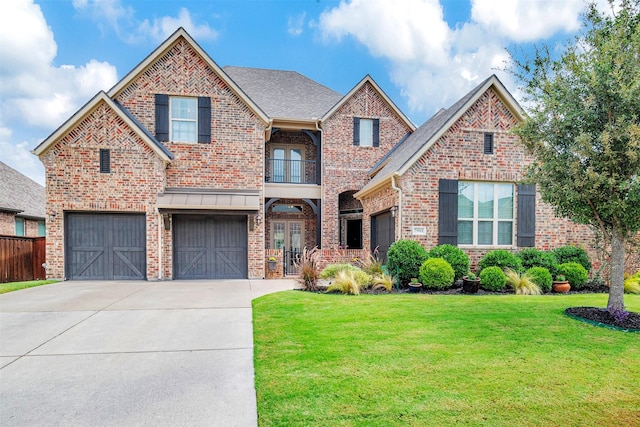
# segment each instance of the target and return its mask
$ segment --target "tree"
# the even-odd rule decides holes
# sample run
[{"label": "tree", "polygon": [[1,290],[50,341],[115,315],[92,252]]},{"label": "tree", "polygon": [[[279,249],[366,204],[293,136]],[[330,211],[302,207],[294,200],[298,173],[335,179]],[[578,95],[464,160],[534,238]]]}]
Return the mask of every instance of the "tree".
[{"label": "tree", "polygon": [[514,130],[535,159],[527,174],[527,179],[538,184],[543,200],[553,206],[557,214],[590,226],[601,233],[611,246],[610,290],[607,308],[624,310],[624,280],[625,242],[635,237],[640,229],[640,0],[609,0],[610,13],[598,11],[595,3],[589,4],[583,18],[582,31],[556,59],[548,46],[538,47],[532,56],[522,55],[522,51],[512,51],[512,72],[523,86],[528,117]]}]

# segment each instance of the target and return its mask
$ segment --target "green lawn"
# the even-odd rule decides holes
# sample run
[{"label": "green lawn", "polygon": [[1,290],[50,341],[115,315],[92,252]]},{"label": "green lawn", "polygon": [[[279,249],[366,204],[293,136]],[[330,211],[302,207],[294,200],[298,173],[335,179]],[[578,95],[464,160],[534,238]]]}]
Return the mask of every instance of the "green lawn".
[{"label": "green lawn", "polygon": [[[527,296],[375,295],[346,296],[290,291],[263,296],[253,302],[256,382],[260,426],[334,426],[338,425],[371,426],[405,425],[422,426],[476,425],[491,426],[640,426],[640,334],[619,332],[576,321],[563,315],[563,309],[572,306],[606,306],[607,294]],[[626,295],[625,301],[629,310],[640,312],[640,295]]]},{"label": "green lawn", "polygon": [[14,291],[27,288],[49,284],[54,283],[59,281],[57,280],[37,280],[33,281],[13,282],[0,284],[0,294]]}]

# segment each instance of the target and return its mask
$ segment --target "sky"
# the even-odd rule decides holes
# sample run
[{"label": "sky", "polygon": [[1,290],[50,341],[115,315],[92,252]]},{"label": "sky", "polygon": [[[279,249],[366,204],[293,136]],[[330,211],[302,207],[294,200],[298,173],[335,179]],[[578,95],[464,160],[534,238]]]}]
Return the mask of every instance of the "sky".
[{"label": "sky", "polygon": [[368,73],[405,114],[418,126],[440,109],[448,107],[491,74],[496,74],[518,100],[519,91],[512,76],[505,71],[509,57],[507,49],[517,46],[529,52],[536,43],[560,47],[580,30],[580,15],[586,7],[583,0],[184,0],[12,0],[3,3],[0,19],[0,160],[44,186],[44,167],[31,151],[100,90],[108,90],[138,64],[181,25],[220,66],[230,65],[296,71],[345,95]]}]

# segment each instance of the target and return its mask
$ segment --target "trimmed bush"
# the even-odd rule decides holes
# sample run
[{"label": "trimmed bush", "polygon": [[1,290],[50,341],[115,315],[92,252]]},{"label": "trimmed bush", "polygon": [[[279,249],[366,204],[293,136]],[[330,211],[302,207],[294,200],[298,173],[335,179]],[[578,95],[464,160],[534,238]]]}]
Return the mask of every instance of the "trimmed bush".
[{"label": "trimmed bush", "polygon": [[580,264],[584,267],[587,272],[591,271],[592,266],[588,256],[586,252],[582,247],[578,247],[574,245],[570,245],[557,248],[553,251],[556,257],[558,264],[563,264],[571,262],[575,262]]},{"label": "trimmed bush", "polygon": [[517,254],[521,261],[524,270],[528,270],[534,267],[542,267],[548,270],[549,273],[553,276],[557,274],[558,262],[554,253],[550,251],[544,251],[534,248],[525,248]]},{"label": "trimmed bush", "polygon": [[550,292],[552,285],[553,277],[549,270],[543,267],[531,267],[525,272],[530,276],[532,281],[538,285],[543,292]]},{"label": "trimmed bush", "polygon": [[633,275],[628,277],[624,280],[624,292],[632,294],[640,294],[640,271]]},{"label": "trimmed bush", "polygon": [[558,270],[559,274],[564,275],[566,279],[574,290],[580,290],[586,283],[588,279],[588,273],[586,269],[580,264],[576,262],[567,262],[559,265]]},{"label": "trimmed bush", "polygon": [[490,291],[501,291],[505,289],[506,283],[506,275],[499,266],[490,266],[485,268],[481,271],[479,275],[481,280],[480,284],[483,289]]},{"label": "trimmed bush", "polygon": [[395,277],[397,275],[400,284],[406,285],[411,278],[418,277],[420,268],[422,264],[428,257],[427,250],[416,241],[403,239],[395,242],[391,245],[387,253],[387,262],[386,266],[390,275]]},{"label": "trimmed bush", "polygon": [[419,270],[419,278],[424,287],[430,289],[435,289],[439,290],[448,288],[453,284],[455,276],[454,270],[448,262],[442,258],[428,258],[421,266]]},{"label": "trimmed bush", "polygon": [[506,250],[501,249],[487,252],[487,253],[481,260],[478,265],[479,270],[481,271],[488,267],[495,266],[504,271],[507,267],[517,272],[522,271],[522,263],[519,257],[513,253]]},{"label": "trimmed bush", "polygon": [[458,247],[448,244],[444,244],[432,248],[428,253],[428,258],[441,258],[448,262],[453,269],[455,274],[454,280],[460,279],[469,272],[470,263],[468,255]]}]

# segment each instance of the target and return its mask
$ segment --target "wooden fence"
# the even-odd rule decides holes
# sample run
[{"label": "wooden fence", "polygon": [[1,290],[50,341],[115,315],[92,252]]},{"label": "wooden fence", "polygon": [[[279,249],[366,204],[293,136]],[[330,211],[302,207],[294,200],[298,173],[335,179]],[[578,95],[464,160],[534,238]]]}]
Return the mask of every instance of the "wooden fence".
[{"label": "wooden fence", "polygon": [[45,261],[46,253],[46,241],[44,237],[0,236],[0,283],[45,279],[46,277],[46,272],[42,265]]}]

